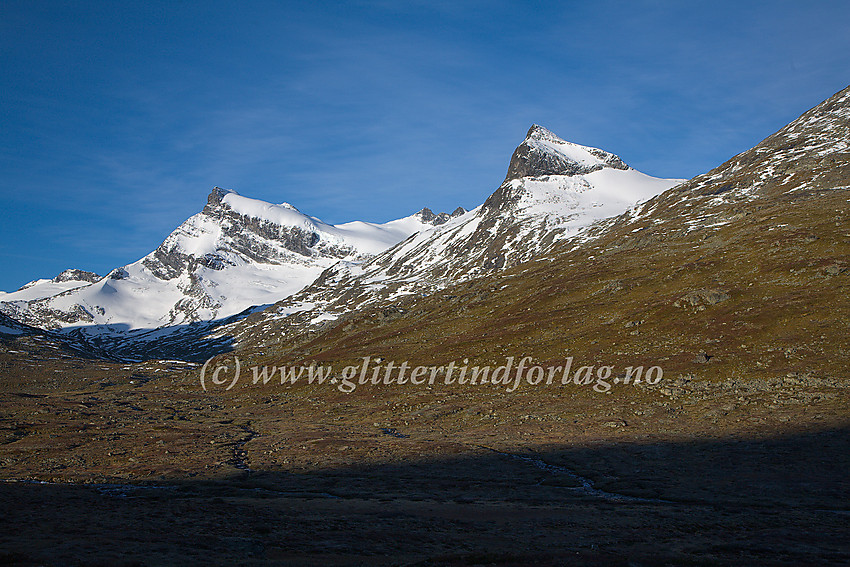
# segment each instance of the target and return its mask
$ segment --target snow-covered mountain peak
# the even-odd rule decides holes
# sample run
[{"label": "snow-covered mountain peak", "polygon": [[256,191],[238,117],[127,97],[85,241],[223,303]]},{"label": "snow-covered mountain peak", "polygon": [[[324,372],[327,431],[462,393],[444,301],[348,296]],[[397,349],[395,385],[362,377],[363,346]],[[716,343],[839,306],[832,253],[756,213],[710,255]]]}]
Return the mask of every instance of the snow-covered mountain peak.
[{"label": "snow-covered mountain peak", "polygon": [[531,126],[524,141],[517,147],[511,159],[505,182],[516,180],[526,177],[539,177],[553,175],[575,176],[587,174],[605,168],[625,170],[630,168],[616,155],[600,149],[565,141],[546,128],[535,124]]},{"label": "snow-covered mountain peak", "polygon": [[[207,201],[208,205],[215,207],[224,203],[238,203],[246,198],[240,195],[237,191],[230,189],[226,189],[221,187],[215,186],[209,195]],[[295,211],[300,212],[295,206],[287,202],[283,202],[272,206],[277,207],[281,207]],[[263,205],[270,205],[270,203],[260,201]],[[250,201],[259,201],[254,199],[250,199]]]},{"label": "snow-covered mountain peak", "polygon": [[526,135],[526,140],[531,139],[549,139],[559,141],[564,141],[550,130],[540,125],[536,124],[532,124],[528,131]]},{"label": "snow-covered mountain peak", "polygon": [[280,226],[301,227],[308,227],[313,230],[319,230],[317,223],[325,224],[320,221],[302,213],[294,206],[286,202],[275,204],[252,198],[242,196],[235,192],[230,192],[222,198],[220,205],[243,217],[270,222]]},{"label": "snow-covered mountain peak", "polygon": [[[668,179],[655,184],[651,178],[629,167],[616,155],[607,151],[566,141],[544,127],[534,124],[529,130],[525,139],[513,153],[505,180],[501,185],[482,205],[482,214],[499,217],[509,214],[516,214],[519,209],[530,209],[537,212],[559,210],[592,209],[600,198],[608,204],[617,203],[616,210],[626,203],[634,203],[657,194],[660,187],[669,188]],[[600,185],[599,180],[606,187],[604,191],[581,197],[576,196]],[[602,217],[593,214],[596,219],[612,216],[607,214]]]},{"label": "snow-covered mountain peak", "polygon": [[14,293],[0,293],[0,312],[37,327],[74,333],[84,340],[122,350],[120,342],[125,339],[147,340],[140,337],[151,329],[226,318],[256,306],[273,303],[294,293],[310,283],[325,269],[342,260],[351,266],[368,259],[417,232],[431,229],[452,217],[446,213],[435,214],[427,209],[406,217],[381,224],[357,221],[334,225],[303,213],[288,203],[274,204],[243,196],[234,191],[215,187],[208,196],[206,206],[175,229],[157,249],[136,262],[114,269],[104,277],[79,270],[68,270],[52,280],[39,280]]}]

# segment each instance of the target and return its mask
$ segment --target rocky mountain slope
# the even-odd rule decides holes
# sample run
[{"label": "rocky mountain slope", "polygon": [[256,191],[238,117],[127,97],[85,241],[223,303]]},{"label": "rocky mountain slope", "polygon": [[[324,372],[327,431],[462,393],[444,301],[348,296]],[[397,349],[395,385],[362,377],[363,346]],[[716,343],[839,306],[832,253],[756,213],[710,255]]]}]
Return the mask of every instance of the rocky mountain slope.
[{"label": "rocky mountain slope", "polygon": [[[582,240],[567,240],[550,248],[542,258],[489,276],[461,282],[425,296],[401,296],[390,305],[376,303],[310,333],[292,333],[276,344],[270,330],[286,331],[285,321],[250,319],[258,326],[238,325],[244,354],[262,347],[260,359],[350,361],[369,355],[431,364],[464,358],[494,365],[508,356],[531,356],[540,361],[558,361],[570,356],[596,364],[661,366],[672,381],[664,388],[669,396],[692,394],[691,401],[716,399],[721,392],[748,402],[748,392],[776,410],[771,419],[781,419],[783,405],[802,399],[826,401],[839,394],[850,359],[850,207],[850,89],[845,89],[758,144],[709,172],[670,189],[619,216],[589,228]],[[791,387],[793,394],[771,394]]]}]

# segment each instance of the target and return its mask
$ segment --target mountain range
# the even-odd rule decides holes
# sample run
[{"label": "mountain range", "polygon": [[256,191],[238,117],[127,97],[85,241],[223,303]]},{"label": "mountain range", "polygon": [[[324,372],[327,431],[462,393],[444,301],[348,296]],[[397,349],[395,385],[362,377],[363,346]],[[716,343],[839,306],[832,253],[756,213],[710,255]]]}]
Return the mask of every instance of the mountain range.
[{"label": "mountain range", "polygon": [[435,214],[427,207],[405,218],[380,224],[357,221],[333,226],[302,213],[289,203],[271,204],[215,187],[202,211],[181,224],[156,250],[134,263],[113,270],[105,276],[70,268],[52,280],[36,280],[15,292],[0,294],[0,312],[25,324],[61,334],[73,342],[127,359],[167,356],[196,358],[231,346],[229,340],[207,341],[208,331],[280,302],[269,316],[309,312],[307,323],[322,323],[365,304],[442,287],[453,282],[485,275],[536,257],[562,240],[580,242],[598,224],[682,181],[652,178],[631,168],[613,153],[564,141],[546,129],[534,124],[511,158],[504,182],[482,205],[468,212],[459,206],[454,212]]},{"label": "mountain range", "polygon": [[[445,212],[438,215],[425,208],[411,216],[381,224],[358,221],[333,226],[304,214],[288,203],[274,204],[244,197],[233,191],[214,187],[205,207],[173,231],[157,249],[136,262],[115,269],[105,276],[70,268],[51,280],[36,280],[11,293],[0,293],[0,311],[20,322],[69,337],[73,342],[97,344],[117,353],[183,332],[192,324],[225,319],[277,301],[307,286],[326,268],[340,261],[359,263],[416,232],[445,222],[453,217]],[[458,207],[453,216],[466,212]]]}]

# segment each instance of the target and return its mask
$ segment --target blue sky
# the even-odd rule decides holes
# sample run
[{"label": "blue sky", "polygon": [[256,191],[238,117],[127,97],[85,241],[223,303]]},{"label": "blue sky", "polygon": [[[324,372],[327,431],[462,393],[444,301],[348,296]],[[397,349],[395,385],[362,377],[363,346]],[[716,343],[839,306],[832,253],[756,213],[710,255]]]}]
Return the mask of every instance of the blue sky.
[{"label": "blue sky", "polygon": [[850,2],[638,2],[302,2],[65,2],[4,0],[0,5],[0,177],[0,289],[9,291],[37,277],[52,277],[69,266],[105,273],[151,252],[178,224],[201,209],[215,184],[272,202],[286,201],[328,222],[383,221],[405,216],[425,206],[445,211],[478,205],[502,182],[511,153],[532,123],[542,124],[566,139],[616,152],[633,167],[656,176],[691,178],[752,145],[850,83]]}]

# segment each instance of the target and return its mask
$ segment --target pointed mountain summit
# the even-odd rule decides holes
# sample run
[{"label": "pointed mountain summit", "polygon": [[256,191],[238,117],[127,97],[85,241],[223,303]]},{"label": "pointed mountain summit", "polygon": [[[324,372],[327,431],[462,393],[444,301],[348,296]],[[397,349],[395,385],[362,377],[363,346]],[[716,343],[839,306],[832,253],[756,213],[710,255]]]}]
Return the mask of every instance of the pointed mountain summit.
[{"label": "pointed mountain summit", "polygon": [[[658,194],[660,186],[650,181],[655,179],[638,172],[627,165],[616,155],[607,151],[566,141],[544,127],[535,124],[529,129],[525,139],[516,149],[511,158],[506,177],[500,186],[483,204],[483,211],[492,211],[491,215],[502,216],[509,214],[509,210],[532,204],[552,203],[557,210],[556,201],[575,200],[571,195],[583,192],[589,187],[606,186],[601,190],[607,194],[605,200],[627,205],[607,208],[601,217],[596,216],[596,220],[621,213],[630,205]],[[577,203],[564,203],[564,210],[585,205]],[[586,206],[600,206],[588,202]],[[553,184],[559,186],[553,192]]]},{"label": "pointed mountain summit", "polygon": [[234,191],[215,186],[212,190],[208,197],[207,202],[210,206],[215,206],[220,204],[225,196],[230,193],[234,193]]},{"label": "pointed mountain summit", "polygon": [[584,175],[606,167],[623,170],[630,169],[619,157],[606,151],[565,141],[544,127],[535,124],[530,127],[525,139],[516,149],[511,158],[505,182],[516,180],[526,177],[538,177],[550,175],[562,175],[567,176]]}]

